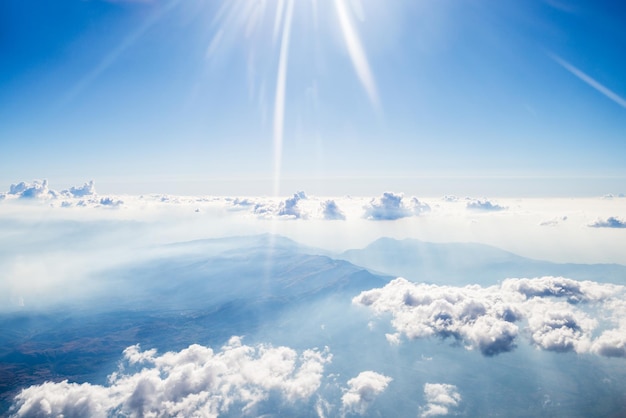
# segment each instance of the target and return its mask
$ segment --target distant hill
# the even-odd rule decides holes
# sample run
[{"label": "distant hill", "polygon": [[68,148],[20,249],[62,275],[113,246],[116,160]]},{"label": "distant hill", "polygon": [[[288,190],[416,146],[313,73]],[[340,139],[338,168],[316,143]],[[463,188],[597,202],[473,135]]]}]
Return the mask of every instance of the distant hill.
[{"label": "distant hill", "polygon": [[397,240],[389,238],[381,238],[362,249],[356,249],[345,251],[336,257],[374,271],[395,276],[401,276],[411,280],[442,284],[475,284],[489,285],[505,278],[517,277],[562,276],[580,280],[589,280],[626,284],[626,266],[615,264],[594,264],[554,263],[526,258],[488,245],[473,243],[433,243],[412,239]]},{"label": "distant hill", "polygon": [[145,305],[155,308],[188,309],[235,299],[267,299],[289,301],[312,297],[330,292],[349,291],[353,293],[383,285],[393,277],[374,274],[363,268],[346,261],[319,254],[322,250],[306,247],[284,237],[267,234],[248,237],[234,237],[186,242],[167,246],[177,251],[148,262],[142,262],[119,271],[107,272],[102,280],[109,283],[112,297],[118,304]]}]

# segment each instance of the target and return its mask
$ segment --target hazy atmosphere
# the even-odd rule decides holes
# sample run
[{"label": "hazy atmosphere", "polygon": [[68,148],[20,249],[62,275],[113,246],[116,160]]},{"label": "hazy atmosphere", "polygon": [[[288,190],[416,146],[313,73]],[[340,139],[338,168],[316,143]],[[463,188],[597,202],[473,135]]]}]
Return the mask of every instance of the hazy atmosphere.
[{"label": "hazy atmosphere", "polygon": [[626,415],[626,207],[626,8],[617,2],[549,0],[512,1],[246,0],[70,0],[59,2],[8,0],[0,4],[0,223],[0,417],[313,417],[402,416],[617,417]]}]

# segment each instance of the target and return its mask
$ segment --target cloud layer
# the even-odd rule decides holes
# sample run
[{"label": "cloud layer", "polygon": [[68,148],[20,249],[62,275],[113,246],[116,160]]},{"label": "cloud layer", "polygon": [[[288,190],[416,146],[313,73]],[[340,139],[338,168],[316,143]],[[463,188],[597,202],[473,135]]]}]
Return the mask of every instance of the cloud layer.
[{"label": "cloud layer", "polygon": [[[624,297],[624,286],[585,281],[581,282],[561,277],[542,277],[531,279],[506,279],[499,286],[481,287],[476,285],[463,287],[443,286],[413,283],[401,278],[395,279],[382,288],[365,291],[353,299],[353,303],[371,308],[376,314],[390,313],[392,317],[391,323],[397,333],[386,336],[391,343],[398,343],[401,335],[411,339],[433,337],[445,339],[449,338],[469,349],[476,349],[487,357],[514,350],[520,335],[525,335],[536,348],[557,352],[595,353],[606,356],[623,357],[625,353],[626,329],[623,319],[623,307],[616,308],[616,302]],[[592,317],[593,312],[599,312],[596,316],[610,318],[602,327],[607,329],[598,336],[599,320]],[[519,329],[523,323],[525,330]]]}]

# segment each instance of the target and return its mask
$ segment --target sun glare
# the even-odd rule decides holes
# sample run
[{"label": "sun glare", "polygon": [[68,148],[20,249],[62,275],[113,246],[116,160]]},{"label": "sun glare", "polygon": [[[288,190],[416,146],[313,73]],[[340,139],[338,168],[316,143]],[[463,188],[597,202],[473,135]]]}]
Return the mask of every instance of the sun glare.
[{"label": "sun glare", "polygon": [[[318,33],[320,26],[318,20],[322,16],[338,26],[324,25],[324,28],[337,29],[341,34],[344,47],[354,69],[355,75],[365,92],[374,111],[380,110],[380,101],[373,72],[368,61],[364,46],[354,22],[356,17],[362,20],[364,13],[362,4],[358,1],[336,0],[332,2],[319,3],[315,0],[306,1],[282,0],[271,2],[264,0],[253,1],[241,0],[225,3],[213,22],[215,35],[209,45],[207,55],[212,58],[227,35],[234,43],[245,43],[249,49],[248,54],[248,69],[251,97],[264,89],[258,86],[274,85],[272,125],[273,163],[273,189],[275,197],[280,194],[280,185],[286,112],[288,112],[287,97],[290,57],[290,49],[294,47],[292,25],[310,28],[317,33],[311,34],[319,39],[331,38],[333,34]],[[256,69],[265,65],[276,68],[274,77],[261,75],[259,79],[255,79]]]}]

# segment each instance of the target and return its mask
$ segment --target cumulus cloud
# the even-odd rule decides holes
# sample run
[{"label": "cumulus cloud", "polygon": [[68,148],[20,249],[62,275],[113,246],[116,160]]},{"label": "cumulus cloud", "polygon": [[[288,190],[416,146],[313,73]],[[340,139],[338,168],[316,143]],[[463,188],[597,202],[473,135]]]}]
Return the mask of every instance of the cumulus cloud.
[{"label": "cumulus cloud", "polygon": [[323,219],[330,220],[345,220],[346,217],[342,210],[337,205],[334,200],[327,200],[321,203],[322,215]]},{"label": "cumulus cloud", "polygon": [[124,202],[122,200],[116,199],[109,197],[105,197],[100,199],[99,200],[99,204],[105,206],[115,207],[118,206],[123,205]]},{"label": "cumulus cloud", "polygon": [[589,351],[592,330],[597,326],[597,322],[579,310],[571,309],[570,304],[549,302],[535,297],[528,308],[528,328],[531,340],[537,347],[545,350],[557,352],[568,352],[573,351],[581,353]]},{"label": "cumulus cloud", "polygon": [[614,217],[610,217],[605,220],[598,220],[595,222],[589,225],[590,227],[599,228],[626,228],[626,221],[624,221],[618,218]]},{"label": "cumulus cloud", "polygon": [[58,193],[49,189],[48,182],[45,178],[44,180],[35,180],[31,183],[27,182],[22,182],[15,184],[11,184],[9,191],[4,196],[11,196],[21,198],[53,198],[57,197]]},{"label": "cumulus cloud", "polygon": [[344,411],[361,415],[365,413],[370,405],[379,394],[383,393],[392,379],[391,378],[372,371],[366,371],[360,373],[357,377],[353,378],[348,381],[348,388],[342,397],[342,403]]},{"label": "cumulus cloud", "polygon": [[92,179],[88,182],[84,183],[84,185],[80,187],[72,187],[67,190],[63,190],[61,193],[65,195],[69,195],[75,197],[80,197],[91,196],[96,195],[95,183]]},{"label": "cumulus cloud", "polygon": [[306,194],[302,191],[295,193],[292,197],[287,199],[279,204],[278,212],[278,216],[290,217],[291,218],[299,219],[306,216],[301,210],[299,206],[298,207],[298,202],[307,198]]},{"label": "cumulus cloud", "polygon": [[406,199],[403,194],[396,194],[392,192],[386,192],[381,196],[373,199],[364,207],[365,211],[364,217],[373,220],[394,220],[406,217],[418,215],[422,213],[430,211],[430,206],[414,197]]},{"label": "cumulus cloud", "polygon": [[608,330],[602,333],[593,343],[591,347],[591,351],[597,354],[608,357],[619,357],[626,358],[626,328],[622,327],[623,328]]},{"label": "cumulus cloud", "polygon": [[450,413],[450,409],[458,406],[462,399],[455,385],[434,383],[426,383],[424,386],[424,394],[427,404],[421,408],[421,417],[427,417],[441,415],[447,415]]},{"label": "cumulus cloud", "polygon": [[[9,191],[0,195],[4,198],[45,199],[64,199],[83,198],[87,197],[92,199],[96,196],[95,183],[93,180],[85,183],[79,187],[73,186],[66,190],[58,191],[49,188],[48,180],[34,180],[32,183],[28,182],[22,182],[15,184],[11,184]],[[64,207],[74,206],[71,202],[65,201],[60,205]]]},{"label": "cumulus cloud", "polygon": [[472,200],[467,203],[466,207],[471,210],[488,211],[499,211],[506,210],[507,207],[499,205],[488,200],[482,200],[478,199],[476,200]]},{"label": "cumulus cloud", "polygon": [[88,416],[92,417],[121,416],[194,416],[217,417],[237,406],[246,415],[254,415],[255,406],[267,399],[272,394],[278,394],[283,401],[290,403],[305,401],[318,390],[325,366],[332,358],[327,350],[306,350],[299,354],[291,348],[265,345],[250,346],[244,345],[239,337],[234,337],[217,353],[210,348],[195,344],[179,352],[169,352],[159,356],[155,350],[141,351],[139,346],[128,347],[124,352],[124,358],[119,371],[109,376],[109,385],[76,384],[65,381],[57,383],[49,382],[24,389],[16,398],[11,411],[14,417],[39,416]]},{"label": "cumulus cloud", "polygon": [[[586,281],[580,281],[559,277],[543,277],[531,279],[506,279],[499,286],[481,287],[476,285],[461,287],[441,286],[410,282],[402,278],[395,279],[382,288],[365,291],[353,299],[353,303],[368,307],[378,314],[392,314],[391,324],[397,332],[386,339],[391,343],[397,344],[399,334],[411,339],[433,337],[444,339],[450,338],[467,349],[476,349],[487,357],[514,350],[519,336],[524,334],[536,348],[558,352],[574,351],[579,353],[590,352],[602,355],[618,355],[623,354],[625,337],[620,340],[618,331],[605,333],[594,341],[592,337],[599,324],[585,309],[598,312],[600,318],[609,317],[614,323],[619,320],[621,313],[611,304],[624,296],[624,286]],[[524,324],[528,332],[520,332]]]}]

